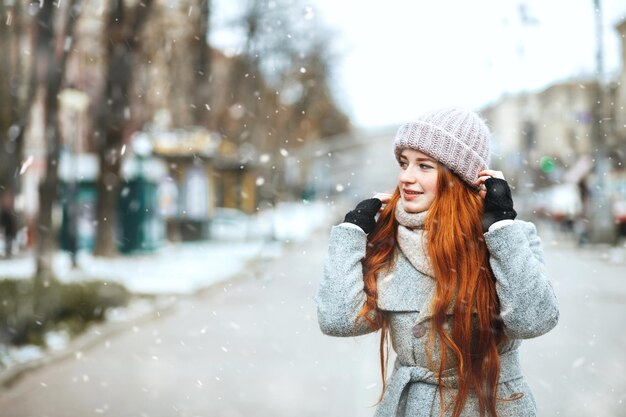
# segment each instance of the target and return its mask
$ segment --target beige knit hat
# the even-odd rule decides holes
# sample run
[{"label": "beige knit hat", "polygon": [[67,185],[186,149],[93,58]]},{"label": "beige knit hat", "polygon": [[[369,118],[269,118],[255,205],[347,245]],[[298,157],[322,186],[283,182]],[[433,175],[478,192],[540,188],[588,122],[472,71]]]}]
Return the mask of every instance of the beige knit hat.
[{"label": "beige knit hat", "polygon": [[403,149],[408,148],[423,152],[446,166],[472,187],[476,188],[475,183],[479,172],[488,168],[490,161],[490,131],[479,115],[466,109],[453,107],[429,112],[423,115],[414,121],[403,124],[397,132],[394,143],[394,153],[398,160]]}]

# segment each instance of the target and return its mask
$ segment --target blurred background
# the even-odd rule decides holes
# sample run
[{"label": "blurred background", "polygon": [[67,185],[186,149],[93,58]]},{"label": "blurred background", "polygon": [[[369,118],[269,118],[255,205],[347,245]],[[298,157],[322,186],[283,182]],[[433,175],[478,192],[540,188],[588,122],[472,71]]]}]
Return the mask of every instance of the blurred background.
[{"label": "blurred background", "polygon": [[547,266],[562,304],[562,321],[553,333],[525,344],[523,360],[542,415],[624,416],[626,392],[624,353],[626,339],[620,331],[626,297],[626,6],[619,0],[492,1],[384,2],[310,0],[37,0],[0,0],[0,416],[133,415],[181,416],[298,415],[372,415],[380,386],[376,336],[341,341],[320,335],[313,298],[322,272],[328,232],[357,202],[377,192],[392,192],[396,182],[396,165],[391,148],[397,126],[424,111],[446,105],[460,105],[479,111],[492,130],[492,164],[511,184],[519,217],[537,223],[546,250]]}]

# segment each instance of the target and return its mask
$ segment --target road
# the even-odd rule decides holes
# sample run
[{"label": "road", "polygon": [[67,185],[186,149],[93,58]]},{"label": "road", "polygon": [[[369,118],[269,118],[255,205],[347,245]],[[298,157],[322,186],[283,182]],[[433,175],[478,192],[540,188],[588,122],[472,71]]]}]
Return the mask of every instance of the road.
[{"label": "road", "polygon": [[[626,416],[626,335],[623,330],[624,326],[626,299],[626,264],[608,262],[610,249],[578,249],[565,241],[551,240],[549,230],[544,228],[539,230],[543,237],[547,266],[560,302],[560,320],[556,328],[543,337],[526,341],[522,347],[522,363],[540,407],[540,416]],[[624,247],[617,251],[623,254]]]},{"label": "road", "polygon": [[[333,338],[322,335],[318,329],[313,298],[320,277],[327,244],[327,232],[321,232],[308,242],[289,246],[282,255],[196,297],[181,300],[175,310],[159,319],[131,329],[71,358],[28,373],[9,390],[0,395],[0,415],[18,417],[109,416],[208,416],[213,417],[372,416],[380,387],[377,335],[354,338]],[[612,265],[596,250],[582,250],[544,238],[548,268],[561,303],[561,318],[557,328],[544,336],[522,344],[522,364],[539,406],[540,416],[624,416],[626,391],[625,366],[626,337],[623,331],[624,309],[626,302],[626,265]]]},{"label": "road", "polygon": [[355,408],[360,408],[364,416],[372,413],[366,406],[376,400],[377,369],[370,365],[376,361],[376,337],[362,340],[338,339],[323,336],[318,328],[313,298],[322,269],[322,261],[326,247],[325,236],[321,235],[309,243],[289,248],[280,258],[197,297],[181,301],[173,313],[116,337],[70,359],[27,374],[11,390],[0,395],[0,415],[20,417],[109,416],[314,416],[355,415]]}]

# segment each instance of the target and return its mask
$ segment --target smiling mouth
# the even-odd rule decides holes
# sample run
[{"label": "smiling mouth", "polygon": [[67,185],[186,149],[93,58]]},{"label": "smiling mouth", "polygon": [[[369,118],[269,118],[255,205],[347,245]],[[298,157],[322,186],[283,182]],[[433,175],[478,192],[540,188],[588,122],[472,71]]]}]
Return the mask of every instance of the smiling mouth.
[{"label": "smiling mouth", "polygon": [[414,191],[410,190],[404,190],[404,193],[408,195],[416,195],[423,194],[423,192]]}]

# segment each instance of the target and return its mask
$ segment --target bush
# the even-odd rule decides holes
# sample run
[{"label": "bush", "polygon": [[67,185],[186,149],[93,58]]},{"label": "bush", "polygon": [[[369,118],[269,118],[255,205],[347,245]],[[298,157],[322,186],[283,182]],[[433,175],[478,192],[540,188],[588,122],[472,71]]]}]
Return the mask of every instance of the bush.
[{"label": "bush", "polygon": [[102,321],[108,309],[127,305],[130,299],[130,293],[120,284],[101,281],[93,281],[64,284],[54,280],[42,292],[38,307],[35,309],[35,292],[32,280],[2,280],[0,284],[0,343],[19,345],[28,344],[45,345],[44,336],[47,331],[65,329],[73,336],[82,332],[90,323]]}]

